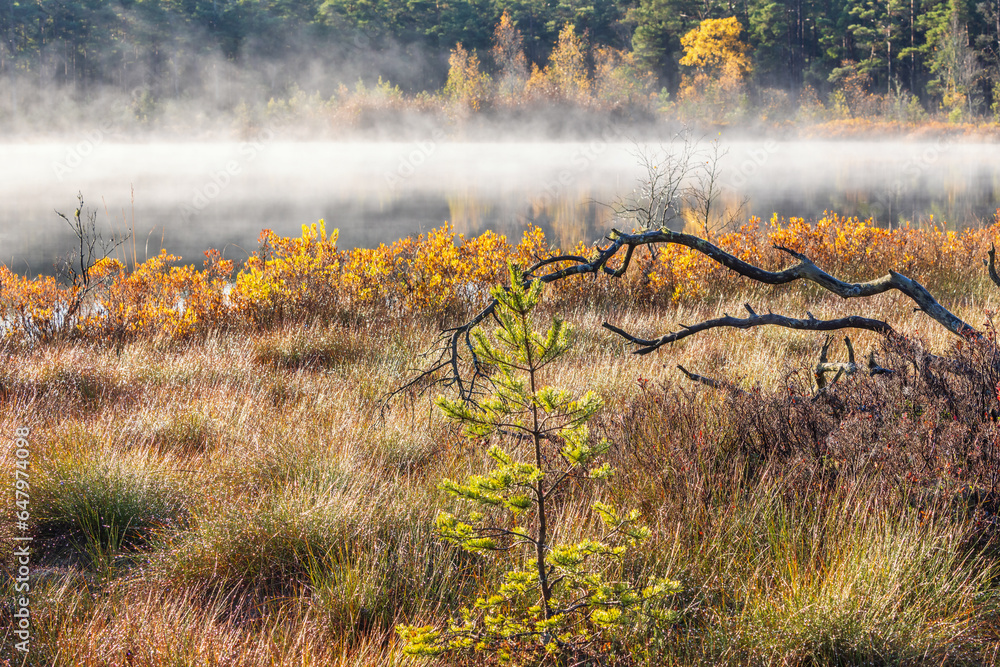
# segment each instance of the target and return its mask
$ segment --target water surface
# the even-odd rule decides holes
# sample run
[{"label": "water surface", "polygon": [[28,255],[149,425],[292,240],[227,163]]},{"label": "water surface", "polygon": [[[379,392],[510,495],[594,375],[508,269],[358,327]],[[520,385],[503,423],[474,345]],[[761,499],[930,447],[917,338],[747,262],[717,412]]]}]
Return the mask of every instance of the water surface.
[{"label": "water surface", "polygon": [[[78,190],[98,212],[97,225],[104,230],[135,227],[135,254],[140,260],[164,247],[188,261],[200,263],[204,249],[214,246],[238,261],[256,248],[260,230],[268,227],[283,235],[298,235],[301,226],[325,217],[328,229],[340,228],[340,247],[369,247],[451,223],[459,233],[474,234],[490,228],[516,239],[529,224],[539,224],[560,246],[599,239],[613,222],[615,200],[627,197],[646,172],[636,154],[659,148],[619,142],[469,144],[435,140],[405,143],[331,143],[283,142],[265,132],[249,141],[237,143],[119,143],[94,135],[74,143],[7,143],[0,146],[0,259],[21,274],[51,273],[55,258],[71,251],[73,236],[54,210],[72,215]],[[748,203],[740,217],[798,216],[813,220],[827,212],[874,217],[882,225],[944,223],[954,229],[991,221],[1000,202],[1000,152],[995,145],[906,142],[789,142],[740,140],[721,144],[728,152],[720,161],[721,206],[731,210],[745,198]]]}]

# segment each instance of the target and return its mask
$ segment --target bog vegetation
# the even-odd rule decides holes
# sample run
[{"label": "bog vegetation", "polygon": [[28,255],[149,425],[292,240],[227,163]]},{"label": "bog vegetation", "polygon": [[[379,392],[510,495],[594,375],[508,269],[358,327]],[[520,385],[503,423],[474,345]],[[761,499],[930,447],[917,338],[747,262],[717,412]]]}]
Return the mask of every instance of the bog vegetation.
[{"label": "bog vegetation", "polygon": [[[622,277],[576,276],[531,289],[531,307],[499,314],[501,327],[529,333],[557,315],[575,330],[480,339],[496,393],[477,407],[454,402],[454,390],[419,383],[385,403],[386,396],[412,379],[442,328],[467,319],[510,285],[508,261],[528,265],[555,252],[536,228],[515,242],[490,233],[465,240],[446,227],[375,249],[342,250],[321,221],[289,239],[264,230],[257,253],[239,268],[210,250],[200,265],[182,263],[166,251],[139,262],[119,248],[66,280],[26,279],[0,267],[3,326],[0,420],[5,434],[31,429],[32,665],[395,665],[421,652],[442,664],[572,664],[571,658],[595,664],[993,664],[1000,654],[997,534],[1000,406],[993,313],[1000,299],[983,266],[1000,226],[959,231],[905,227],[889,230],[832,214],[816,222],[774,219],[710,237],[718,247],[766,269],[786,267],[788,247],[845,280],[866,280],[894,268],[918,279],[955,313],[984,333],[981,340],[954,336],[893,292],[855,304],[803,283],[772,287],[749,281],[679,244],[637,250]],[[845,373],[818,392],[813,379],[819,355],[841,361],[848,353],[839,340],[780,328],[718,329],[637,358],[600,323],[607,318],[633,332],[650,334],[741,309],[744,305],[829,319],[851,313],[891,321],[905,339],[851,332],[853,348],[893,374]],[[543,370],[517,361],[522,343],[549,349]],[[13,490],[7,485],[0,531],[13,535]],[[0,622],[5,649],[14,643],[9,613]],[[539,573],[552,574],[546,614]],[[551,432],[530,419],[549,409]],[[582,245],[570,253],[585,260],[599,251]],[[689,381],[677,364],[717,385]],[[6,470],[13,469],[13,447],[3,447]],[[525,373],[543,373],[529,391]]]},{"label": "bog vegetation", "polygon": [[[517,244],[491,231],[469,239],[445,226],[377,248],[338,249],[336,230],[327,230],[323,220],[303,227],[301,237],[281,237],[266,229],[259,236],[259,249],[238,269],[215,250],[206,251],[201,265],[186,264],[166,250],[137,263],[124,251],[101,259],[69,285],[50,276],[27,279],[0,265],[0,294],[7,314],[2,329],[7,342],[25,345],[59,339],[120,344],[142,337],[179,340],[200,338],[220,329],[255,329],[293,323],[346,324],[386,317],[418,317],[442,324],[468,314],[486,302],[493,286],[503,281],[509,261],[526,266],[543,257],[559,255],[536,226],[527,230]],[[997,233],[997,225],[954,231],[939,226],[882,228],[869,221],[830,214],[811,224],[800,218],[764,221],[754,218],[738,230],[711,237],[719,247],[752,264],[771,269],[783,267],[787,258],[774,250],[777,245],[806,255],[827,271],[847,281],[862,280],[894,270],[923,277],[924,286],[939,297],[960,298],[981,292],[990,281],[985,271],[969,271],[986,255]],[[747,281],[692,248],[669,244],[650,254],[638,253],[635,268],[616,280],[573,279],[552,284],[546,291],[547,302],[577,306],[588,304],[628,308],[696,307],[714,304],[752,288]],[[580,258],[596,258],[597,248],[582,243],[565,251]]]}]

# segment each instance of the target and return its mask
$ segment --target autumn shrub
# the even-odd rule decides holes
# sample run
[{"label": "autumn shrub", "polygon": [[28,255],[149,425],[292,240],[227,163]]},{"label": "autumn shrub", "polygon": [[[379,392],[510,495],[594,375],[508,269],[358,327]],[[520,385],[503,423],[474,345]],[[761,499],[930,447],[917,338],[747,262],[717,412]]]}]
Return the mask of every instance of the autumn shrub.
[{"label": "autumn shrub", "polygon": [[324,220],[310,226],[304,226],[301,238],[280,237],[270,230],[264,230],[260,236],[260,250],[248,260],[237,276],[229,298],[241,315],[257,325],[281,321],[285,318],[301,317],[304,312],[315,314],[330,313],[340,304],[335,280],[340,264],[340,254],[336,248],[337,230],[327,236]]},{"label": "autumn shrub", "polygon": [[[652,477],[661,488],[649,488],[647,494],[684,499],[688,488],[728,489],[733,464],[759,479],[773,465],[798,472],[799,493],[812,494],[839,480],[856,482],[876,475],[895,488],[907,488],[914,498],[932,494],[953,500],[971,488],[996,493],[1000,455],[997,443],[1000,436],[997,357],[991,342],[957,341],[952,359],[945,363],[926,353],[918,342],[901,340],[884,344],[878,361],[895,372],[871,376],[862,370],[817,393],[806,377],[788,383],[786,391],[768,392],[735,388],[718,390],[695,403],[672,385],[656,387],[645,383],[642,393],[625,408],[622,420],[611,427],[617,435],[622,470],[659,471]],[[633,479],[630,483],[648,488],[652,481]]]},{"label": "autumn shrub", "polygon": [[466,243],[462,235],[455,236],[446,225],[427,234],[400,240],[392,246],[393,262],[389,279],[393,291],[390,298],[401,311],[436,318],[459,314],[462,310],[476,303],[485,303],[490,285],[494,285],[502,274],[504,262],[512,250],[504,237],[488,231]]},{"label": "autumn shrub", "polygon": [[40,277],[33,280],[18,276],[5,266],[0,266],[0,315],[4,319],[0,324],[0,332],[6,339],[25,337],[44,340],[53,338],[63,327],[64,322],[61,316],[66,312],[73,297],[72,291],[63,288],[50,276]]},{"label": "autumn shrub", "polygon": [[[996,225],[980,229],[971,228],[958,232],[939,228],[923,229],[906,226],[890,230],[876,226],[873,221],[828,214],[812,224],[800,218],[782,220],[775,216],[766,224],[754,219],[737,231],[719,236],[714,240],[721,248],[744,260],[770,270],[780,270],[799,260],[780,249],[784,248],[804,255],[825,271],[847,282],[863,282],[895,270],[919,281],[940,297],[956,297],[985,289],[988,278],[978,265],[998,232]],[[696,251],[679,245],[661,247],[656,261],[648,261],[631,275],[650,299],[686,302],[725,297],[750,286],[750,282]],[[977,278],[970,282],[969,275],[973,269]]]},{"label": "autumn shrub", "polygon": [[224,309],[224,289],[233,265],[227,259],[209,266],[204,271],[199,271],[192,266],[170,266],[181,259],[165,251],[130,270],[116,260],[106,260],[99,265],[100,272],[108,281],[107,287],[98,294],[98,301],[91,306],[90,313],[80,325],[95,337],[120,345],[124,342],[145,335],[161,335],[171,338],[183,338],[203,328],[209,323],[222,322]]},{"label": "autumn shrub", "polygon": [[[259,330],[291,323],[354,327],[383,318],[414,317],[440,325],[468,316],[489,301],[489,289],[501,278],[506,261],[513,259],[526,267],[559,252],[536,226],[527,230],[517,244],[491,231],[468,239],[447,226],[372,249],[339,250],[336,230],[328,234],[323,221],[303,228],[301,237],[281,237],[267,229],[261,235],[261,248],[238,270],[215,251],[208,251],[203,269],[177,264],[179,258],[165,251],[130,270],[115,259],[101,260],[91,271],[100,288],[93,290],[75,318],[61,316],[75,292],[50,278],[22,279],[3,267],[0,283],[0,306],[7,315],[3,329],[5,345],[20,345],[59,337],[91,340],[118,348],[140,336],[182,341],[222,329]],[[829,213],[811,224],[800,218],[753,220],[738,230],[712,237],[718,246],[744,260],[770,270],[783,269],[798,260],[782,248],[805,255],[824,270],[845,281],[866,281],[895,269],[919,281],[939,298],[955,298],[987,290],[988,278],[978,265],[998,233],[997,223],[981,229],[947,230],[939,226],[882,228],[869,221]],[[748,289],[765,290],[692,249],[676,244],[661,244],[654,248],[638,248],[628,272],[616,280],[601,276],[575,276],[546,286],[545,302],[552,304],[642,308],[721,301]],[[598,250],[583,243],[564,251],[593,260]]]}]

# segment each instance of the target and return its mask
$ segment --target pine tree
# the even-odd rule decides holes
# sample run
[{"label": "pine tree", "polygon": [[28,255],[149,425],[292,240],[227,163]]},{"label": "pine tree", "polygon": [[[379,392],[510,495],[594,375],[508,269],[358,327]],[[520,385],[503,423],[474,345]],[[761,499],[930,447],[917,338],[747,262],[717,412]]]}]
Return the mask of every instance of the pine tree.
[{"label": "pine tree", "polygon": [[595,654],[635,628],[672,620],[675,614],[665,606],[665,598],[680,589],[677,582],[658,577],[639,587],[608,575],[627,553],[651,535],[639,521],[638,510],[621,514],[613,506],[598,501],[591,506],[603,527],[600,538],[565,544],[554,540],[554,495],[572,481],[607,480],[614,471],[599,460],[609,447],[608,441],[593,442],[587,424],[602,406],[599,397],[591,391],[578,398],[567,391],[541,385],[542,370],[571,348],[571,328],[558,318],[543,334],[532,329],[531,314],[541,295],[541,282],[523,285],[520,268],[510,266],[510,288],[495,288],[497,327],[492,337],[478,331],[473,345],[480,360],[494,368],[494,392],[477,404],[441,398],[435,402],[447,417],[463,425],[469,439],[494,441],[488,452],[494,466],[487,475],[474,475],[463,483],[445,479],[439,486],[451,495],[472,502],[482,509],[463,518],[441,511],[436,520],[441,537],[471,552],[510,560],[500,588],[481,596],[445,628],[399,626],[408,655],[426,656],[452,652],[486,652],[503,660],[542,660],[546,655],[558,663]]}]

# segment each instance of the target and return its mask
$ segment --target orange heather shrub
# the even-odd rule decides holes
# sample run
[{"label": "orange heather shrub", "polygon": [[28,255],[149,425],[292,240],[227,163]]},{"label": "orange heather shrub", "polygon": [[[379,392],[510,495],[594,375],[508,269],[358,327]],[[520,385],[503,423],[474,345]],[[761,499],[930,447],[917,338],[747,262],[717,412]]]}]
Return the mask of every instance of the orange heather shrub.
[{"label": "orange heather shrub", "polygon": [[53,336],[59,328],[60,320],[60,312],[64,313],[75,295],[74,291],[62,287],[50,276],[27,279],[13,273],[4,265],[0,265],[0,315],[7,321],[0,324],[0,331],[4,338],[15,338],[25,336],[35,337],[45,340]]},{"label": "orange heather shrub", "polygon": [[105,260],[99,264],[101,277],[110,281],[80,324],[80,328],[92,336],[119,341],[141,335],[163,335],[173,338],[181,338],[222,321],[227,313],[224,294],[232,268],[232,261],[217,259],[218,251],[209,251],[205,270],[199,271],[193,266],[169,266],[181,258],[162,250],[158,256],[151,258],[129,271],[118,260]]},{"label": "orange heather shrub", "polygon": [[[24,279],[0,265],[0,310],[3,314],[2,337],[17,340],[46,340],[62,335],[115,342],[146,335],[180,338],[223,326],[257,328],[281,321],[377,317],[423,317],[440,323],[449,318],[458,318],[486,303],[490,287],[501,281],[508,259],[526,266],[561,252],[549,246],[541,229],[529,227],[516,247],[503,236],[489,231],[468,240],[448,225],[374,249],[338,250],[336,230],[328,235],[323,220],[303,228],[302,237],[281,237],[267,229],[260,234],[261,248],[232,279],[234,265],[213,250],[207,252],[204,268],[172,265],[181,259],[164,251],[129,271],[119,260],[105,259],[91,267],[92,291],[80,311],[67,318],[68,309],[81,292],[47,277]],[[846,281],[864,281],[897,269],[924,284],[935,295],[943,298],[965,293],[988,279],[980,264],[1000,230],[1000,221],[986,228],[951,232],[938,227],[883,229],[866,220],[828,214],[813,224],[796,217],[786,221],[773,217],[766,225],[754,219],[737,231],[713,238],[722,249],[763,268],[775,270],[792,265],[794,259],[774,246],[805,254],[824,270]],[[575,276],[547,285],[546,299],[559,305],[612,303],[619,307],[643,307],[729,298],[755,284],[685,246],[667,245],[636,250],[628,271],[617,281],[594,275]],[[581,243],[567,254],[593,260],[597,249]],[[619,267],[619,257],[608,268]],[[560,268],[551,263],[544,271]]]},{"label": "orange heather shrub", "polygon": [[383,244],[377,248],[371,249],[360,248],[344,253],[340,279],[343,296],[351,303],[363,303],[375,307],[382,305],[388,306],[392,292],[387,278],[394,271],[394,250]]},{"label": "orange heather shrub", "polygon": [[336,246],[338,233],[336,229],[327,237],[324,219],[310,226],[303,225],[301,238],[281,237],[268,229],[263,230],[259,238],[260,251],[248,260],[237,277],[229,298],[240,315],[256,325],[276,318],[293,317],[309,312],[320,313],[335,309],[341,300],[337,288],[341,257]]},{"label": "orange heather shrub", "polygon": [[874,226],[871,221],[828,214],[819,221],[811,225],[796,217],[784,224],[772,217],[767,235],[767,243],[782,246],[806,255],[822,268],[844,280],[868,280],[895,270],[919,281],[933,291],[950,294],[966,285],[970,269],[977,270],[1000,229],[997,223],[981,229],[969,228],[961,232],[947,231],[935,225],[929,229],[918,229],[907,225],[890,230]]}]

